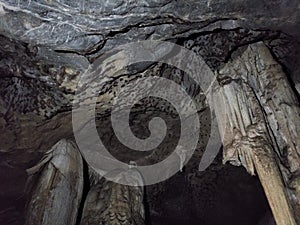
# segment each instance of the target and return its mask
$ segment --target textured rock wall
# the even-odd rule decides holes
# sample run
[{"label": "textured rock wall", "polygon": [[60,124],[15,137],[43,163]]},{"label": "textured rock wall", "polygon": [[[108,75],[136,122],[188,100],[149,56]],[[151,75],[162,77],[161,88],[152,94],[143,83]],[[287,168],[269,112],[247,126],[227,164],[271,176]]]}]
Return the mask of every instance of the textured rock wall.
[{"label": "textured rock wall", "polygon": [[[64,138],[72,137],[71,109],[78,79],[93,61],[116,46],[134,41],[147,40],[166,40],[175,42],[195,52],[202,57],[213,71],[218,71],[224,67],[232,70],[235,66],[228,66],[227,62],[241,54],[249,44],[263,41],[269,49],[276,62],[280,63],[289,80],[283,82],[292,88],[283,101],[289,105],[290,99],[299,100],[296,91],[300,84],[299,53],[300,49],[299,38],[299,4],[298,0],[282,1],[225,0],[191,1],[156,0],[142,1],[109,1],[101,2],[89,0],[85,1],[26,1],[0,0],[0,146],[1,168],[12,172],[11,176],[1,189],[4,194],[13,186],[18,186],[11,195],[12,206],[17,203],[23,191],[25,170],[35,165],[48,150],[58,141]],[[199,102],[199,110],[204,110],[207,105],[199,87],[180,70],[167,65],[154,63],[128,68],[120,77],[114,77],[103,85],[103,90],[100,95],[101,103],[98,108],[99,124],[106,124],[112,101],[122,87],[144,77],[159,76],[171,79],[182,86],[195,99]],[[282,172],[291,180],[290,184],[296,191],[298,186],[297,175],[299,147],[295,140],[298,133],[289,134],[289,126],[293,126],[288,118],[282,121],[269,115],[270,127],[277,138],[278,148],[276,152],[283,160],[283,165],[287,170]],[[167,104],[151,99],[145,99],[144,105],[134,109],[137,115],[141,112],[147,110],[174,116],[174,112]],[[151,162],[164,157],[154,152],[146,161]],[[112,136],[109,125],[103,132],[108,141]],[[202,155],[201,151],[192,164],[197,165]],[[208,134],[202,134],[201,145],[205,144]],[[270,71],[274,74],[266,79],[274,80],[278,71]],[[276,129],[276,121],[280,122],[284,129]],[[122,155],[117,144],[111,148]],[[10,213],[15,214],[15,206],[8,207]],[[299,195],[291,193],[293,199],[297,199]],[[285,107],[287,115],[290,115],[289,107]],[[273,115],[280,116],[276,108]],[[176,116],[169,120],[175,124]],[[282,104],[274,100],[277,106]],[[14,183],[16,177],[22,177]],[[203,125],[208,119],[203,118]],[[263,107],[268,107],[267,102]]]}]

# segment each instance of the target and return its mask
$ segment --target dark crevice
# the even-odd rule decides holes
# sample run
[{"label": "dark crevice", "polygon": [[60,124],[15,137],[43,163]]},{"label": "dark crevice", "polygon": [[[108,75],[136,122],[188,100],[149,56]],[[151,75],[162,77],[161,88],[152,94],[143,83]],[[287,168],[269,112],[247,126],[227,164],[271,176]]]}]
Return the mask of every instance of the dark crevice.
[{"label": "dark crevice", "polygon": [[83,191],[81,201],[78,209],[78,213],[76,223],[76,225],[80,225],[80,223],[82,216],[84,207],[84,203],[87,197],[88,193],[90,189],[89,173],[87,172],[89,171],[88,166],[85,160],[83,160]]}]

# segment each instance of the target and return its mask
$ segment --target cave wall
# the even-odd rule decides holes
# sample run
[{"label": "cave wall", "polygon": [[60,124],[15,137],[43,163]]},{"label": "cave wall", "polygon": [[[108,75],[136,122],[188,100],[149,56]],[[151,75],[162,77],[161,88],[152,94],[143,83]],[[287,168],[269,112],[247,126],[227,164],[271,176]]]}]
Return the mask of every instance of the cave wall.
[{"label": "cave wall", "polygon": [[[299,54],[300,49],[299,38],[299,4],[298,0],[284,1],[278,0],[269,2],[244,0],[234,1],[229,0],[187,1],[117,1],[102,3],[93,0],[75,2],[69,1],[2,1],[0,3],[0,109],[1,171],[8,171],[3,175],[4,181],[1,187],[1,195],[4,200],[3,210],[13,214],[22,212],[25,201],[24,197],[26,170],[36,165],[44,155],[55,143],[64,138],[72,138],[73,134],[71,120],[72,101],[75,95],[78,79],[94,61],[117,46],[131,42],[145,40],[156,40],[171,41],[195,52],[202,57],[211,70],[217,73],[224,67],[235,68],[227,63],[243,54],[249,43],[264,42],[272,56],[287,78],[286,84],[290,86],[296,101],[299,100],[300,69]],[[122,76],[114,78],[104,84],[100,97],[102,103],[98,109],[99,121],[106,121],[112,102],[121,87],[143,77],[160,76],[170,79],[183,86],[190,95],[198,99],[200,109],[204,111],[208,106],[199,87],[195,88],[184,73],[166,64],[141,64],[127,69]],[[291,165],[287,156],[291,156],[295,151],[287,151],[283,143],[279,148],[283,153],[284,164],[288,171],[285,180],[297,175],[298,165]],[[145,103],[146,108],[164,112],[167,116],[173,113],[165,104],[160,104],[151,99]],[[112,136],[108,125],[103,132],[109,140]],[[205,145],[206,138],[204,133],[201,139]],[[143,107],[137,108],[136,113],[143,111]],[[201,155],[196,157],[195,164],[199,162]],[[154,160],[150,155],[149,161],[157,160],[154,153]],[[3,215],[4,221],[11,219]],[[117,144],[114,148],[119,149]]]}]

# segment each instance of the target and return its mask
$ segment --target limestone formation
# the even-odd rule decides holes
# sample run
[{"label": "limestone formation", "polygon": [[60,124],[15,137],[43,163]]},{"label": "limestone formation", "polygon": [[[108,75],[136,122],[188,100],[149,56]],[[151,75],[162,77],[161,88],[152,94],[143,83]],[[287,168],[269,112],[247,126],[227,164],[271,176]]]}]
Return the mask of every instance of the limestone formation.
[{"label": "limestone formation", "polygon": [[[127,0],[106,1],[84,0],[54,0],[40,1],[0,0],[0,181],[0,224],[14,225],[27,224],[86,224],[103,222],[135,224],[206,224],[213,225],[221,223],[233,225],[241,224],[250,225],[272,221],[271,210],[278,225],[295,225],[300,223],[300,111],[299,107],[300,79],[300,26],[300,5],[298,0],[277,0],[271,1],[249,0],[192,0],[188,1],[166,0]],[[193,99],[200,122],[199,140],[194,155],[186,165],[186,149],[182,148],[174,162],[180,171],[173,177],[161,183],[145,187],[129,187],[106,180],[93,169],[86,158],[82,158],[74,136],[72,121],[72,110],[82,103],[89,105],[92,97],[97,97],[95,122],[99,136],[109,151],[116,159],[126,163],[133,161],[139,166],[155,164],[167,158],[177,146],[181,131],[180,116],[172,104],[159,98],[146,97],[132,107],[129,122],[132,133],[142,140],[150,136],[149,123],[153,117],[161,117],[167,125],[167,135],[158,147],[148,152],[137,152],[121,143],[115,135],[110,117],[115,101],[120,94],[129,95],[123,87],[135,88],[139,81],[150,77],[170,79]],[[169,41],[192,51],[206,63],[216,81],[209,91],[203,90],[190,75],[176,67],[159,62],[144,62],[126,66],[116,73],[106,73],[116,61],[116,47],[133,42],[140,42],[145,40]],[[85,92],[85,86],[81,86],[80,78],[92,67],[98,66],[101,73],[88,79],[99,81],[92,94]],[[205,152],[213,125],[210,121],[216,116],[223,146],[211,144],[213,154]],[[176,56],[177,52],[156,48],[161,57]],[[199,172],[199,164],[204,155],[207,162],[210,166]],[[75,124],[80,128],[87,125],[78,119]],[[260,178],[248,176],[245,171]],[[75,99],[77,93],[84,98]],[[200,79],[203,71],[197,71]],[[187,59],[179,59],[180,64]],[[128,58],[125,54],[123,64]],[[94,91],[100,87],[99,93]],[[181,103],[187,107],[186,101]],[[100,61],[100,65],[93,64]]]},{"label": "limestone formation", "polygon": [[103,179],[93,186],[88,193],[84,206],[83,213],[80,225],[96,224],[119,225],[119,224],[130,225],[141,225],[145,224],[145,214],[143,198],[144,198],[143,181],[141,175],[138,171],[133,171],[128,173],[128,171],[112,171],[108,176],[112,177],[115,179],[125,179],[130,182],[131,185],[137,185],[135,186],[130,186],[124,185]]},{"label": "limestone formation", "polygon": [[[46,225],[59,224],[64,225],[66,224],[75,225],[77,220],[78,211],[82,196],[83,186],[83,167],[81,155],[75,145],[70,141],[63,139],[53,146],[38,165],[28,171],[31,176],[35,174],[37,177],[37,181],[28,185],[33,186],[31,194],[31,199],[28,203],[26,217],[25,215],[27,225]],[[34,181],[31,178],[29,182]]]},{"label": "limestone formation", "polygon": [[[287,179],[295,172],[299,171],[299,136],[299,118],[300,108],[295,96],[291,90],[281,68],[273,59],[268,50],[262,43],[258,43],[249,46],[243,54],[234,59],[218,72],[217,76],[218,84],[213,92],[212,102],[216,111],[224,148],[224,162],[228,161],[235,165],[242,165],[253,175],[257,173],[263,186],[273,212],[277,224],[296,224],[292,204],[299,205],[299,200],[294,201],[290,198],[289,191],[286,185],[291,181]],[[287,165],[281,165],[281,161],[287,162]],[[292,124],[290,118],[295,118]],[[288,170],[291,174],[286,174]],[[281,154],[286,151],[285,155]]]}]

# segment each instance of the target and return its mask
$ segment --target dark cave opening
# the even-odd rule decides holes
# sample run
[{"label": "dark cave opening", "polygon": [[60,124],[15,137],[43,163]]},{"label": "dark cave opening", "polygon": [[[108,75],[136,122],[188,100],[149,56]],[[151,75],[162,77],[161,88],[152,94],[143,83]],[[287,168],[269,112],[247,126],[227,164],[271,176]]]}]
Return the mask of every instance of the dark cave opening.
[{"label": "dark cave opening", "polygon": [[267,216],[267,220],[273,222],[268,224],[275,224],[274,220],[262,187],[258,178],[249,175],[244,168],[226,165],[219,171],[217,176],[211,171],[199,175],[199,190],[194,189],[197,185],[192,187],[188,184],[185,172],[179,173],[162,184],[164,190],[156,196],[157,202],[152,204],[152,209],[147,202],[149,199],[148,190],[153,191],[153,186],[146,187],[146,193],[145,202],[147,215],[146,220],[148,225],[164,225],[168,224],[177,225],[187,224],[192,225],[221,225],[256,225],[261,224],[262,219]]}]

